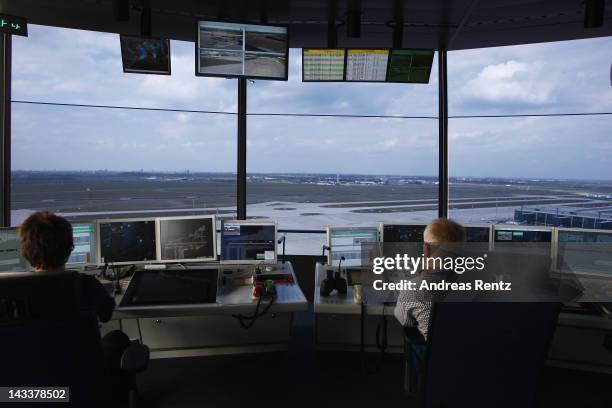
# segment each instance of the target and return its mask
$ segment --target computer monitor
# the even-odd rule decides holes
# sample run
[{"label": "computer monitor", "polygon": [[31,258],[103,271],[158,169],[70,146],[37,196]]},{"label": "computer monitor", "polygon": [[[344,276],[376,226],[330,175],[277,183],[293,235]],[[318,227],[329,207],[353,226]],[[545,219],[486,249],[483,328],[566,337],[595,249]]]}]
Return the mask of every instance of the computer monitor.
[{"label": "computer monitor", "polygon": [[21,255],[20,241],[17,228],[0,228],[0,272],[24,272],[30,269],[27,261]]},{"label": "computer monitor", "polygon": [[277,255],[277,230],[276,223],[272,221],[238,221],[224,220],[221,224],[221,263],[244,264],[267,263],[276,263]]},{"label": "computer monitor", "polygon": [[351,82],[385,82],[386,80],[389,51],[388,49],[348,49],[346,52],[346,69],[345,80]]},{"label": "computer monitor", "polygon": [[171,75],[170,41],[167,39],[142,37],[132,36],[122,36],[120,38],[123,71],[127,73],[157,74],[164,75]]},{"label": "computer monitor", "polygon": [[[373,246],[378,240],[378,228],[374,227],[349,227],[343,228],[327,227],[327,241],[330,248],[328,255],[328,264],[333,265],[337,265],[343,255],[345,259],[341,265],[355,267],[367,265],[373,254],[364,254],[364,250],[370,249],[373,250]],[[364,255],[366,255],[368,259],[364,259]]]},{"label": "computer monitor", "polygon": [[74,248],[67,262],[67,267],[79,267],[96,264],[96,242],[95,223],[92,222],[88,223],[72,223]]},{"label": "computer monitor", "polygon": [[513,252],[526,254],[551,255],[553,230],[551,228],[531,226],[515,226],[493,225],[494,235],[494,250],[500,252]]},{"label": "computer monitor", "polygon": [[289,55],[288,46],[288,26],[233,23],[202,20],[198,20],[196,26],[195,63],[197,76],[228,77],[235,78],[239,77],[248,78],[282,80],[288,80],[288,59]]},{"label": "computer monitor", "polygon": [[583,275],[590,275],[608,277],[612,277],[612,230],[595,230],[581,229],[559,228],[556,232],[557,249],[556,270],[562,272],[571,272]]},{"label": "computer monitor", "polygon": [[433,62],[434,51],[432,50],[393,49],[390,52],[387,78],[387,82],[400,83],[417,83],[424,84],[429,83],[430,75]]},{"label": "computer monitor", "polygon": [[491,239],[491,225],[464,225],[465,230],[466,234],[466,242],[471,243],[490,243]]},{"label": "computer monitor", "polygon": [[302,49],[302,82],[324,82],[343,81],[345,70],[345,57],[346,51],[343,49]]},{"label": "computer monitor", "polygon": [[158,248],[159,260],[163,262],[184,262],[209,261],[216,260],[216,224],[214,216],[189,216],[185,217],[169,217],[157,219],[158,236],[159,238],[157,242]]},{"label": "computer monitor", "polygon": [[412,224],[381,224],[381,242],[386,243],[423,243],[423,234],[427,224],[423,223],[416,223]]},{"label": "computer monitor", "polygon": [[156,261],[157,257],[156,250],[156,221],[152,218],[133,219],[99,220],[97,225],[98,265],[110,264],[114,265],[129,264],[147,263]]}]

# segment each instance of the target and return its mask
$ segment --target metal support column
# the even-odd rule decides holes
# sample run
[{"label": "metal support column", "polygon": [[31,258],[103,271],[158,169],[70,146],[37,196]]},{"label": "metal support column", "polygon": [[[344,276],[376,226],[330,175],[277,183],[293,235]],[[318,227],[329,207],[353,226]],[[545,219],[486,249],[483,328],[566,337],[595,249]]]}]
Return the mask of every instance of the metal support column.
[{"label": "metal support column", "polygon": [[11,225],[10,209],[11,169],[11,72],[12,66],[11,62],[12,52],[11,44],[12,39],[10,34],[1,34],[0,49],[0,227],[6,227]]},{"label": "metal support column", "polygon": [[237,161],[237,218],[241,220],[246,219],[246,215],[247,199],[246,195],[247,171],[247,114],[247,80],[244,78],[238,78],[238,118]]},{"label": "metal support column", "polygon": [[448,166],[448,116],[447,71],[447,50],[441,49],[438,53],[439,99],[439,188],[438,213],[439,217],[448,217],[449,191]]}]

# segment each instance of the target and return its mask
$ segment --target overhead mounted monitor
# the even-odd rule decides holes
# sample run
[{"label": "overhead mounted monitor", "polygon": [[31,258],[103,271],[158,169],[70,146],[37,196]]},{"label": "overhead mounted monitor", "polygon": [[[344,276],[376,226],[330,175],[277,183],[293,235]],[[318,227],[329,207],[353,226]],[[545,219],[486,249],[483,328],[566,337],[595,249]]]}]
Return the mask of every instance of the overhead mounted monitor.
[{"label": "overhead mounted monitor", "polygon": [[156,223],[154,219],[127,219],[123,220],[99,220],[97,226],[98,258],[98,264],[102,265],[107,264],[117,265],[124,264],[133,264],[153,262],[156,261]]},{"label": "overhead mounted monitor", "polygon": [[307,49],[302,50],[302,82],[360,82],[419,83],[424,84],[429,83],[434,54],[434,50],[394,49]]},{"label": "overhead mounted monitor", "polygon": [[[362,227],[333,228],[329,227],[327,231],[328,246],[330,247],[328,258],[328,264],[337,266],[341,258],[344,257],[343,265],[348,266],[364,266],[368,264],[369,259],[364,259],[364,249],[366,248],[363,244],[369,245],[369,249],[373,249],[372,244],[378,242],[378,228],[374,227]],[[370,258],[369,253],[367,258]]]},{"label": "overhead mounted monitor", "polygon": [[74,248],[67,262],[68,267],[79,267],[87,265],[92,265],[96,263],[96,244],[95,223],[72,223]]},{"label": "overhead mounted monitor", "polygon": [[303,49],[302,54],[302,80],[306,82],[344,81],[345,61],[345,49]]},{"label": "overhead mounted monitor", "polygon": [[26,260],[21,255],[20,241],[17,228],[0,228],[0,272],[23,272],[29,270],[29,266]]},{"label": "overhead mounted monitor", "polygon": [[131,73],[170,75],[171,73],[170,41],[167,39],[127,36],[122,35],[120,38],[123,68],[124,72]]},{"label": "overhead mounted monitor", "polygon": [[346,56],[346,81],[357,82],[385,82],[386,78],[389,53],[389,49],[348,49]]},{"label": "overhead mounted monitor", "polygon": [[247,264],[264,263],[276,263],[277,255],[277,234],[276,223],[271,221],[268,222],[264,221],[259,222],[249,221],[223,221],[221,227],[221,263]]},{"label": "overhead mounted monitor", "polygon": [[434,50],[422,50],[392,49],[390,55],[387,82],[406,83],[419,83],[424,84],[429,83],[430,75],[433,62]]},{"label": "overhead mounted monitor", "polygon": [[288,80],[288,26],[246,24],[198,20],[196,30],[196,75],[201,76],[262,79],[283,80]]},{"label": "overhead mounted monitor", "polygon": [[158,218],[158,225],[159,233],[158,246],[159,260],[163,262],[174,262],[205,261],[216,260],[216,229],[214,216],[191,216],[189,217],[178,217]]}]

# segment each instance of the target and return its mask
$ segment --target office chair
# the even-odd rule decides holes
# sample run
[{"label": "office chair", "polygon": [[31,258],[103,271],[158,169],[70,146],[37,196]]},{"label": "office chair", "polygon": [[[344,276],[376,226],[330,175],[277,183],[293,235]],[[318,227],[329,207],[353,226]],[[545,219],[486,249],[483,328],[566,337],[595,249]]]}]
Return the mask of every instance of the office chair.
[{"label": "office chair", "polygon": [[[117,401],[112,401],[111,379],[109,369],[103,357],[97,318],[94,311],[79,310],[79,277],[77,272],[58,273],[0,273],[0,336],[2,343],[0,358],[2,365],[0,372],[0,383],[4,386],[43,386],[69,387],[69,406],[80,407],[101,407],[116,406]],[[147,347],[139,344],[132,344],[123,353],[121,367],[130,377],[146,367],[149,356]],[[129,385],[129,404],[133,407],[136,400],[134,383]]]},{"label": "office chair", "polygon": [[[405,386],[408,392],[418,396],[424,407],[471,408],[535,407],[540,373],[546,360],[549,347],[556,326],[560,308],[560,303],[461,302],[441,302],[433,306],[427,342],[413,332],[408,331],[406,337],[406,359]],[[411,362],[411,342],[426,344],[425,362],[422,385],[419,390]]]}]

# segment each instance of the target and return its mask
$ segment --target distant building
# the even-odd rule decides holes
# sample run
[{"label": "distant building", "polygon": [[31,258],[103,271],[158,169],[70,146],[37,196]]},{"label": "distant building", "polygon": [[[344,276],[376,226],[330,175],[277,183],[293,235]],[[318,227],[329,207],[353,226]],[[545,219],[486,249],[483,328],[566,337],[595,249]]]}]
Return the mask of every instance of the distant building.
[{"label": "distant building", "polygon": [[551,206],[524,206],[514,211],[514,220],[520,224],[575,228],[598,229],[612,229],[612,203],[603,202],[600,204],[595,204],[591,207]]}]

